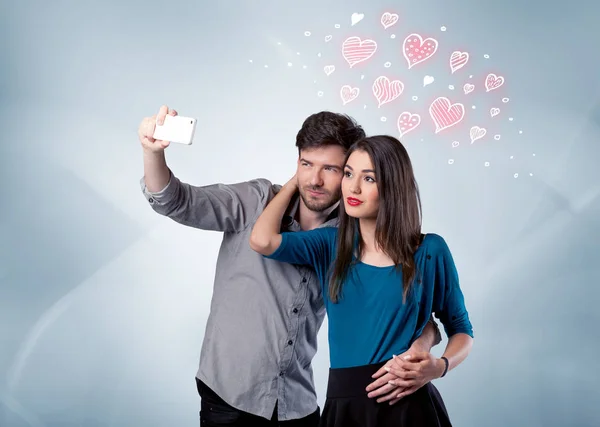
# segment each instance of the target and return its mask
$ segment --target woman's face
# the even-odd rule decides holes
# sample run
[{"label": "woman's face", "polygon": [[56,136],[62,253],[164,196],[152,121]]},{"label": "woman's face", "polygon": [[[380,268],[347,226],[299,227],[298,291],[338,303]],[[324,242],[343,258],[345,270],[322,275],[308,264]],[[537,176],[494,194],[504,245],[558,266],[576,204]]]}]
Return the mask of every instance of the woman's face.
[{"label": "woman's face", "polygon": [[379,208],[379,196],[374,167],[368,154],[364,151],[357,150],[350,155],[344,168],[344,175],[342,181],[342,195],[345,209],[348,215],[355,218],[366,219],[376,219]]}]

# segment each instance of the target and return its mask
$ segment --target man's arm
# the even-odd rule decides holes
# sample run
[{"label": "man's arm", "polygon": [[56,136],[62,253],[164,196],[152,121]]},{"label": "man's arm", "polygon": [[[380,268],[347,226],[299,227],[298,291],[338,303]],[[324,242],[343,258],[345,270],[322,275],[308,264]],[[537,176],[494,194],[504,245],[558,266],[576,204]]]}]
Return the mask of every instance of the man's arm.
[{"label": "man's arm", "polygon": [[441,342],[441,334],[436,322],[433,318],[432,314],[426,325],[423,330],[421,335],[415,340],[407,352],[410,353],[414,351],[423,352],[430,352],[433,347],[437,345]]},{"label": "man's arm", "polygon": [[268,201],[272,185],[268,180],[256,180],[230,185],[218,184],[200,187],[181,182],[171,171],[167,165],[164,151],[170,142],[152,139],[156,123],[161,124],[167,114],[175,116],[177,112],[163,105],[157,115],[145,118],[140,125],[138,135],[143,148],[144,176],[140,181],[142,191],[153,210],[182,224],[206,230],[229,232],[241,231],[251,224]]},{"label": "man's arm", "polygon": [[[397,396],[399,392],[395,384],[389,382],[399,379],[397,375],[390,372],[390,368],[399,363],[398,360],[406,361],[416,359],[426,353],[428,354],[433,347],[441,342],[441,334],[432,314],[418,339],[415,340],[407,351],[389,361],[372,376],[375,380],[367,387],[368,397],[373,398],[377,398],[378,402],[389,401],[393,404],[399,400]],[[411,378],[415,379],[418,378],[419,373]],[[415,389],[410,392],[417,391]]]}]

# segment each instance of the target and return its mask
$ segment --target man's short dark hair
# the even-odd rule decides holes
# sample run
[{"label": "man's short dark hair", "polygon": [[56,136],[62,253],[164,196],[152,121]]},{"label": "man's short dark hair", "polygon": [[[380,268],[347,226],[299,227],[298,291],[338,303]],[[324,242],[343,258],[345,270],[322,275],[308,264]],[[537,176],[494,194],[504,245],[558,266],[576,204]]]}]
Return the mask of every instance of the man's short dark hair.
[{"label": "man's short dark hair", "polygon": [[366,136],[364,131],[351,116],[325,111],[317,113],[313,114],[306,119],[296,137],[296,145],[299,151],[313,148],[317,148],[329,145],[338,145],[343,147],[344,151],[348,150],[352,144]]}]

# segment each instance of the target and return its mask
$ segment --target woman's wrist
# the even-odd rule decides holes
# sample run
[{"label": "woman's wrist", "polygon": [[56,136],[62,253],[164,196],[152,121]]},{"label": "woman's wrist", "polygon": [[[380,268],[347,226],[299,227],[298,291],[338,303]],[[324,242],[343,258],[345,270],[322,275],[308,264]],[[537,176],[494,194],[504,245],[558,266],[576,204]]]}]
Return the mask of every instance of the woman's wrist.
[{"label": "woman's wrist", "polygon": [[438,375],[438,379],[444,377],[447,373],[449,369],[449,362],[447,358],[443,356],[441,358],[437,359]]}]

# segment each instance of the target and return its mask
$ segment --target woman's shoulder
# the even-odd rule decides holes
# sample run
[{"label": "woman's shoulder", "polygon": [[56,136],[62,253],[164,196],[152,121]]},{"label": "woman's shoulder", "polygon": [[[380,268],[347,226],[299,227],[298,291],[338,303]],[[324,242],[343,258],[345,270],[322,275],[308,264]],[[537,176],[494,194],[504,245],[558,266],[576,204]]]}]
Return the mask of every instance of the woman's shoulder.
[{"label": "woman's shoulder", "polygon": [[439,255],[444,255],[450,252],[449,248],[445,239],[440,235],[436,233],[426,233],[423,237],[419,250],[428,255],[434,256]]}]

